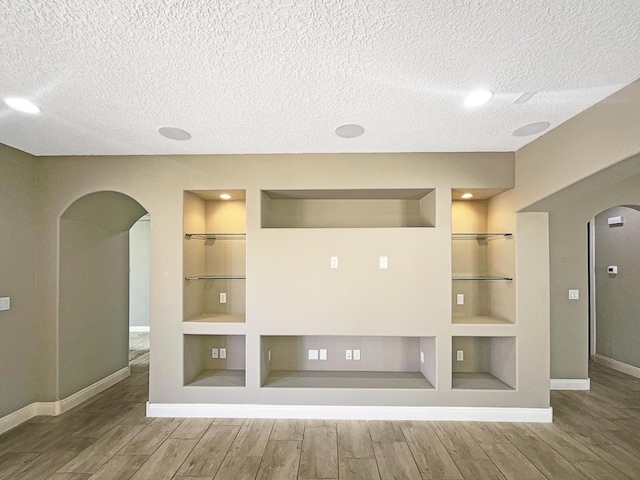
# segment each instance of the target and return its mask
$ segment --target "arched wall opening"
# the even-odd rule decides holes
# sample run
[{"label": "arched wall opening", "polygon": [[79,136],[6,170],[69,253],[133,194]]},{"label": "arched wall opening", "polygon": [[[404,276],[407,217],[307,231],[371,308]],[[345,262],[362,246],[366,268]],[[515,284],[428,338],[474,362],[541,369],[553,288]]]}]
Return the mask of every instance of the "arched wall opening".
[{"label": "arched wall opening", "polygon": [[77,200],[66,209],[60,219],[58,334],[59,398],[65,398],[123,369],[128,367],[129,301],[129,231],[133,224],[148,212],[135,200],[124,194],[112,191],[103,191],[86,195]]},{"label": "arched wall opening", "polygon": [[640,351],[637,347],[637,341],[640,336],[640,269],[640,205],[622,205],[607,209],[597,214],[590,224],[590,280],[591,284],[590,333],[590,351],[596,361],[620,369],[625,369],[625,365],[637,369],[636,376],[640,373]]}]

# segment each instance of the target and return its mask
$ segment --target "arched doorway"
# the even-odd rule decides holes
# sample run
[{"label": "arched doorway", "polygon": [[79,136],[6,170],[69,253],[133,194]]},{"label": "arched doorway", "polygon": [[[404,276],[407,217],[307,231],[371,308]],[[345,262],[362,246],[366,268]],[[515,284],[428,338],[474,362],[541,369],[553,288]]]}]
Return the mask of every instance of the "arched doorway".
[{"label": "arched doorway", "polygon": [[595,361],[640,377],[640,352],[637,348],[637,340],[640,336],[640,322],[638,317],[640,310],[640,243],[640,206],[631,205],[613,207],[598,213],[590,225],[590,353]]},{"label": "arched doorway", "polygon": [[104,191],[90,194],[78,199],[66,209],[60,219],[58,337],[59,383],[59,398],[65,398],[129,366],[129,231],[132,225],[147,212],[139,203],[129,196],[114,191]]}]

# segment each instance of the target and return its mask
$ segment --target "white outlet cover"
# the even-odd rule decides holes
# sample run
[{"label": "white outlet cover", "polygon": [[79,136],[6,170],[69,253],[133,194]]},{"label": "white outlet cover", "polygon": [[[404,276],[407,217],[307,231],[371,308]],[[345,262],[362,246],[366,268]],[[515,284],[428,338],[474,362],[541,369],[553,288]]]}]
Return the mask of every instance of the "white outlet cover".
[{"label": "white outlet cover", "polygon": [[388,257],[386,256],[380,256],[379,259],[379,268],[382,269],[388,269]]},{"label": "white outlet cover", "polygon": [[330,265],[332,269],[337,269],[339,266],[339,260],[337,256],[330,258]]},{"label": "white outlet cover", "polygon": [[219,351],[220,355],[218,356],[222,359],[226,359],[227,354],[226,349],[227,348],[220,348]]},{"label": "white outlet cover", "polygon": [[227,302],[227,294],[223,292],[221,293],[220,294],[220,303],[224,304],[225,303]]},{"label": "white outlet cover", "polygon": [[0,299],[0,311],[10,310],[10,297],[3,297],[1,298]]},{"label": "white outlet cover", "polygon": [[345,353],[345,359],[347,360],[351,360],[352,358],[352,350],[346,350]]},{"label": "white outlet cover", "polygon": [[464,361],[464,354],[463,350],[457,350],[456,355],[457,362],[458,361]]},{"label": "white outlet cover", "polygon": [[308,350],[308,359],[311,360],[318,360],[319,358],[319,351],[316,349],[312,349]]},{"label": "white outlet cover", "polygon": [[425,356],[423,351],[420,351],[420,362],[424,364],[425,362]]},{"label": "white outlet cover", "polygon": [[568,298],[574,300],[578,300],[579,298],[579,290],[577,289],[570,289],[568,292]]},{"label": "white outlet cover", "polygon": [[327,349],[320,349],[319,352],[319,359],[322,360],[327,360]]},{"label": "white outlet cover", "polygon": [[219,358],[219,349],[217,348],[212,348],[212,358],[215,359]]},{"label": "white outlet cover", "polygon": [[464,294],[457,294],[456,297],[456,301],[457,305],[464,305]]},{"label": "white outlet cover", "polygon": [[360,360],[360,350],[358,349],[354,349],[353,352],[353,359],[356,360]]},{"label": "white outlet cover", "polygon": [[271,350],[269,350],[268,353],[268,362],[271,362]]}]

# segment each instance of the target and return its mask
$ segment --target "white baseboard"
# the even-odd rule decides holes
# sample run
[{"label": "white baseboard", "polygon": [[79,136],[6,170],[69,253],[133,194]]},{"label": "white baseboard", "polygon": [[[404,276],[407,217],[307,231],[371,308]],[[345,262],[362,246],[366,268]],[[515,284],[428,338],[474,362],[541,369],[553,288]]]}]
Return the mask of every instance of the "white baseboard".
[{"label": "white baseboard", "polygon": [[640,378],[640,368],[633,366],[605,356],[598,354],[594,354],[593,358],[596,363],[603,365],[624,373],[628,374],[637,378]]},{"label": "white baseboard", "polygon": [[590,378],[584,379],[550,379],[550,390],[590,390]]},{"label": "white baseboard", "polygon": [[0,434],[1,434],[27,421],[36,416],[54,416],[59,415],[75,407],[110,387],[116,383],[126,378],[130,375],[130,368],[128,366],[124,368],[64,399],[53,402],[35,402],[1,418],[0,419]]},{"label": "white baseboard", "polygon": [[327,419],[350,420],[405,420],[428,421],[462,421],[551,423],[553,416],[552,407],[542,408],[476,407],[414,407],[392,406],[335,406],[293,405],[217,404],[164,404],[147,402],[147,416],[152,417],[222,418],[261,418],[284,419]]},{"label": "white baseboard", "polygon": [[150,326],[130,326],[129,328],[129,332],[132,333],[150,332]]}]

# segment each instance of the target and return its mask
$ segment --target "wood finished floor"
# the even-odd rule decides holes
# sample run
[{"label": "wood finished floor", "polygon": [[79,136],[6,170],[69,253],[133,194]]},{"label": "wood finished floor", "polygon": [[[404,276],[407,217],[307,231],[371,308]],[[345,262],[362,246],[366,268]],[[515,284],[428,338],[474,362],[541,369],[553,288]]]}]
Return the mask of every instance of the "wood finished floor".
[{"label": "wood finished floor", "polygon": [[216,480],[336,479],[349,480],[423,479],[522,480],[530,479],[593,480],[640,479],[640,380],[598,365],[591,365],[592,390],[588,392],[551,392],[555,417],[554,424],[284,420],[238,419],[145,419],[149,369],[143,356],[134,362],[130,377],[77,408],[58,417],[37,417],[0,437],[0,479],[57,480],[149,479]]}]

